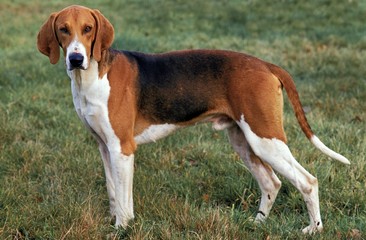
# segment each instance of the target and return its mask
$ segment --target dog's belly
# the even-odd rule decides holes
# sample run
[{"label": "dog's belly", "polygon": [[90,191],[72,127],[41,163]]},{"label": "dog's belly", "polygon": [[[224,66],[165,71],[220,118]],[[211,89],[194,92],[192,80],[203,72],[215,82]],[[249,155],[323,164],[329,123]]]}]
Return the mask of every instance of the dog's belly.
[{"label": "dog's belly", "polygon": [[162,138],[167,136],[180,127],[178,126],[173,124],[169,124],[165,124],[151,125],[141,133],[134,138],[136,143],[139,144],[143,144],[151,142],[154,142]]},{"label": "dog's belly", "polygon": [[[166,124],[159,124],[151,125],[134,138],[136,143],[139,144],[143,144],[151,142],[154,142],[171,134],[172,133],[176,130],[182,127],[178,125],[165,123]],[[235,124],[233,120],[224,115],[219,115],[215,116],[211,116],[198,122],[212,122],[212,127],[213,129],[218,131],[226,129],[233,126]]]}]

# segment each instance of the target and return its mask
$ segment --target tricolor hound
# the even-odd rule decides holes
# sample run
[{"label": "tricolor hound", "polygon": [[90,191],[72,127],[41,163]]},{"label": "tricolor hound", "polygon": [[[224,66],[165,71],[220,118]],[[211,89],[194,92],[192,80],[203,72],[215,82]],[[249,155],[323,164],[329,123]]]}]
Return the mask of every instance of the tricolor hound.
[{"label": "tricolor hound", "polygon": [[261,222],[267,217],[278,193],[281,183],[273,170],[287,178],[302,194],[306,203],[310,219],[310,225],[303,230],[304,233],[312,233],[323,229],[320,213],[318,194],[318,181],[296,161],[286,144],[286,137],[283,126],[283,87],[287,93],[300,126],[308,139],[321,151],[332,158],[344,163],[350,164],[346,158],[328,148],[314,135],[307,121],[292,78],[286,71],[279,67],[243,53],[218,50],[187,50],[156,54],[149,54],[127,51],[120,51],[110,48],[114,37],[114,30],[111,24],[99,11],[80,6],[72,6],[51,14],[40,30],[37,43],[39,51],[47,56],[52,64],[57,64],[62,47],[66,61],[67,73],[71,79],[71,85],[74,106],[79,117],[96,138],[104,164],[111,214],[116,217],[116,226],[127,227],[129,220],[134,219],[132,189],[134,166],[134,155],[137,145],[154,141],[166,136],[176,129],[202,122],[212,122],[215,130],[227,129],[230,142],[258,182],[262,194],[256,221]]}]

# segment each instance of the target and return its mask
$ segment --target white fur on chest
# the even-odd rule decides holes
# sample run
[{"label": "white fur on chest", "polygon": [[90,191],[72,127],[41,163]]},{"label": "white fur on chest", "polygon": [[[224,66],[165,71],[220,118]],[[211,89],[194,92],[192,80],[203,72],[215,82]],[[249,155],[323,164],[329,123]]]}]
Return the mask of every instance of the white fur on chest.
[{"label": "white fur on chest", "polygon": [[87,70],[78,70],[68,71],[68,74],[71,79],[71,87],[75,109],[79,117],[87,127],[100,137],[109,148],[120,148],[119,141],[110,123],[108,113],[108,100],[110,92],[110,87],[107,75],[104,75],[100,80],[98,73],[98,63],[92,60]]}]

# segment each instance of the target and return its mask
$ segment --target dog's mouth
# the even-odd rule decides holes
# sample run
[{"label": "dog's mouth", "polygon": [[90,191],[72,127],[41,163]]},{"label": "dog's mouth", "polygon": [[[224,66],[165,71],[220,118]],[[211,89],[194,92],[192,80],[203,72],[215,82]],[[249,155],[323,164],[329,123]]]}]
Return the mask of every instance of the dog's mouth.
[{"label": "dog's mouth", "polygon": [[77,70],[86,70],[88,69],[82,66],[78,67],[76,67],[71,66],[67,69],[70,71]]}]

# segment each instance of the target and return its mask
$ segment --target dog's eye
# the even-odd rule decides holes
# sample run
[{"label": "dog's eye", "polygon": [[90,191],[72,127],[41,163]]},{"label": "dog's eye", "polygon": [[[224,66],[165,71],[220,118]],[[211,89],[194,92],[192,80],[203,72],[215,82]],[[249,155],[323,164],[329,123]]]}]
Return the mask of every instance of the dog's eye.
[{"label": "dog's eye", "polygon": [[65,27],[63,27],[59,29],[62,33],[69,34],[69,32],[67,28]]},{"label": "dog's eye", "polygon": [[84,33],[87,33],[91,31],[92,27],[88,26],[86,26],[84,30]]}]

